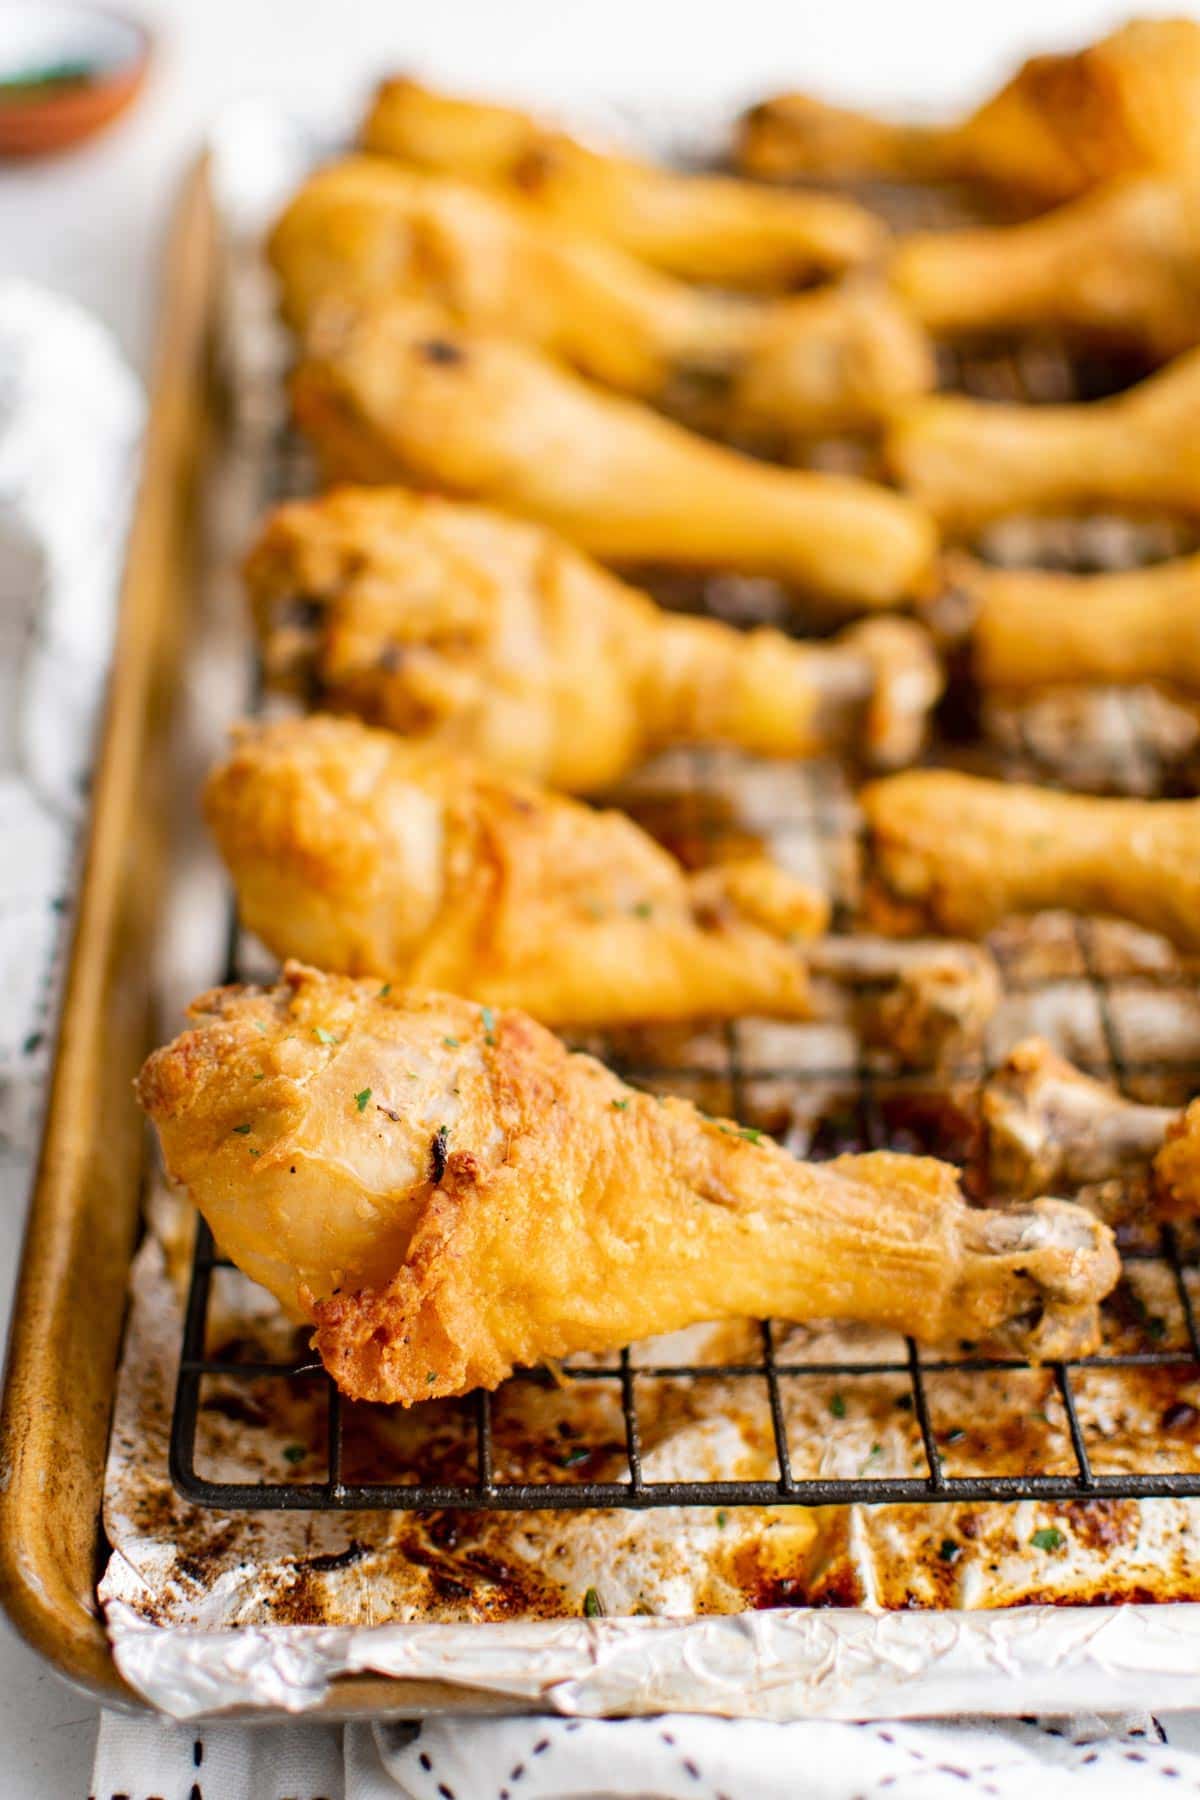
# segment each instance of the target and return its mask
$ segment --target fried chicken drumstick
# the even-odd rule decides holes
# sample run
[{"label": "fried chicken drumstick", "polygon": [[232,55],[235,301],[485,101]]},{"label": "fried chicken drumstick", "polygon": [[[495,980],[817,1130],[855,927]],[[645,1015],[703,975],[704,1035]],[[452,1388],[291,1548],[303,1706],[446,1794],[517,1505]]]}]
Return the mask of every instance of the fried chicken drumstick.
[{"label": "fried chicken drumstick", "polygon": [[775,468],[708,441],[640,405],[590,386],[523,344],[453,326],[439,310],[418,303],[382,302],[357,306],[330,301],[318,311],[291,389],[296,416],[332,476],[383,484],[409,481],[489,503],[551,526],[582,548],[608,560],[657,562],[770,575],[834,599],[865,606],[892,604],[904,597],[931,562],[936,534],[929,517],[909,500],[872,483],[848,477]]},{"label": "fried chicken drumstick", "polygon": [[600,792],[657,750],[676,743],[726,743],[763,755],[792,758],[853,752],[876,766],[899,766],[917,755],[942,685],[929,635],[913,621],[881,617],[853,626],[833,642],[804,644],[768,627],[742,632],[718,621],[664,611],[543,528],[480,508],[396,489],[345,489],[275,509],[247,560],[246,577],[270,679],[301,684],[325,704],[409,735],[436,739],[506,770],[569,792]]},{"label": "fried chicken drumstick", "polygon": [[939,336],[1016,332],[1047,325],[1099,343],[1141,349],[1155,362],[1166,361],[1200,343],[1200,186],[1194,176],[1136,178],[1106,185],[1079,200],[1027,223],[993,228],[917,233],[900,245],[891,265],[892,288],[929,330]]},{"label": "fried chicken drumstick", "polygon": [[961,1062],[968,1053],[978,1048],[1002,996],[996,960],[984,945],[943,939],[899,940],[857,932],[814,938],[803,950],[812,981],[812,1011],[817,1018],[848,1023],[867,1047],[888,1052],[901,1068],[930,1069]]},{"label": "fried chicken drumstick", "polygon": [[812,1016],[803,942],[824,927],[829,909],[825,898],[763,857],[729,862],[690,875],[624,814],[592,810],[445,751],[345,720],[318,716],[241,729],[230,758],[211,773],[205,792],[205,815],[236,883],[243,920],[278,956],[297,955],[329,969],[451,989],[497,1006],[519,1004],[547,1023],[597,1024],[760,1013],[786,1017]]},{"label": "fried chicken drumstick", "polygon": [[598,152],[512,108],[444,95],[403,77],[382,83],[361,133],[364,148],[430,171],[456,176],[513,198],[563,226],[621,247],[627,254],[684,280],[729,287],[789,287],[818,274],[843,271],[876,257],[887,239],[882,223],[854,202],[825,194],[775,193],[736,178],[681,173],[619,154]]},{"label": "fried chicken drumstick", "polygon": [[1178,358],[1159,373],[1110,399],[1083,404],[1027,407],[980,401],[959,396],[931,397],[911,402],[899,411],[887,436],[887,457],[900,483],[948,529],[967,531],[1005,514],[1082,510],[1099,504],[1135,512],[1200,513],[1200,443],[1194,425],[1200,403],[1200,348]]},{"label": "fried chicken drumstick", "polygon": [[1053,908],[1125,919],[1161,934],[1187,950],[1200,950],[1200,800],[1172,801],[1097,798],[940,770],[919,770],[870,783],[861,796],[869,837],[870,890],[867,916],[896,930],[942,930],[969,937],[981,936],[1007,916]]},{"label": "fried chicken drumstick", "polygon": [[568,232],[522,207],[459,183],[413,172],[388,159],[359,157],[319,170],[293,199],[272,232],[269,255],[281,282],[285,317],[302,330],[324,297],[421,296],[442,305],[457,322],[526,341],[599,383],[674,410],[697,410],[696,388],[705,423],[726,434],[786,445],[814,434],[872,428],[896,402],[932,388],[935,364],[927,335],[881,283],[863,281],[783,300],[757,300],[694,288],[650,269],[613,246]]},{"label": "fried chicken drumstick", "polygon": [[463,1000],[426,992],[392,993],[290,964],[275,989],[219,989],[194,1003],[194,1027],[149,1059],[138,1081],[139,1097],[158,1128],[169,1175],[187,1187],[225,1251],[297,1316],[314,1320],[316,1349],[341,1390],[357,1399],[404,1404],[496,1385],[516,1368],[720,1318],[861,1319],[936,1341],[963,1335],[1022,1347],[1041,1357],[1086,1351],[1097,1339],[1096,1303],[1115,1283],[1119,1266],[1108,1230],[1070,1203],[1044,1199],[1010,1212],[974,1211],[963,1202],[956,1170],[933,1160],[883,1152],[803,1165],[760,1134],[702,1116],[688,1103],[640,1094],[518,1012],[492,1013]]},{"label": "fried chicken drumstick", "polygon": [[1134,570],[1092,575],[991,567],[959,553],[944,560],[945,581],[956,603],[965,602],[967,620],[965,629],[972,676],[982,689],[1021,692],[1059,685],[1131,685],[1155,683],[1181,693],[1200,694],[1200,554]]},{"label": "fried chicken drumstick", "polygon": [[280,956],[299,953],[333,970],[450,987],[481,1001],[520,1005],[547,1022],[602,1026],[757,1014],[844,1021],[906,1066],[933,1067],[978,1041],[999,1000],[998,978],[990,955],[976,945],[816,935],[827,923],[827,899],[762,856],[722,862],[690,875],[623,814],[593,811],[448,754],[340,720],[317,718],[242,729],[231,757],[211,775],[205,797],[208,820],[236,883],[244,921]]},{"label": "fried chicken drumstick", "polygon": [[898,124],[825,104],[802,94],[786,94],[753,107],[743,118],[737,150],[737,164],[750,175],[778,179],[821,176],[876,176],[924,181],[945,179],[983,182],[1047,205],[1072,198],[1101,181],[1127,174],[1195,166],[1200,152],[1200,26],[1188,19],[1139,19],[1126,24],[1103,39],[1074,53],[1033,57],[974,113],[951,125]]},{"label": "fried chicken drumstick", "polygon": [[1200,1101],[1182,1110],[1137,1103],[1105,1083],[1083,1074],[1042,1039],[1032,1037],[1016,1045],[984,1087],[979,1101],[985,1136],[985,1172],[993,1190],[1009,1197],[1031,1199],[1048,1190],[1072,1194],[1113,1182],[1144,1189],[1144,1201],[1155,1215],[1172,1219],[1195,1218],[1200,1211]]}]

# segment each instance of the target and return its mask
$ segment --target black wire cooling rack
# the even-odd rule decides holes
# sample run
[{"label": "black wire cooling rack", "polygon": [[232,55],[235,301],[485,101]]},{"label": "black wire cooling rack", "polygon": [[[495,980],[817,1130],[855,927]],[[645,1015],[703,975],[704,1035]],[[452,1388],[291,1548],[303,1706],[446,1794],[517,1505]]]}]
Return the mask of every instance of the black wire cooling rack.
[{"label": "black wire cooling rack", "polygon": [[[170,1473],[176,1488],[189,1501],[218,1510],[503,1510],[933,1503],[1200,1496],[1200,1452],[1193,1467],[1097,1470],[1078,1402],[1075,1378],[1090,1371],[1167,1372],[1182,1382],[1200,1377],[1200,1338],[1189,1280],[1192,1265],[1168,1228],[1157,1244],[1125,1255],[1127,1266],[1158,1264],[1166,1274],[1176,1316],[1133,1348],[1044,1365],[1061,1403],[1068,1465],[1063,1472],[949,1473],[944,1448],[964,1435],[936,1425],[928,1380],[949,1373],[972,1381],[1031,1367],[1018,1359],[930,1356],[909,1339],[894,1357],[799,1363],[777,1354],[778,1328],[766,1321],[758,1327],[758,1354],[744,1361],[694,1365],[647,1363],[625,1350],[605,1365],[518,1372],[509,1386],[601,1384],[618,1397],[627,1479],[602,1481],[573,1477],[569,1467],[591,1459],[586,1439],[578,1439],[555,1480],[501,1478],[493,1425],[497,1397],[479,1391],[458,1402],[474,1468],[460,1480],[423,1480],[420,1446],[391,1479],[365,1481],[344,1475],[347,1405],[312,1357],[262,1361],[211,1341],[215,1278],[228,1267],[202,1222],[197,1230],[170,1436]],[[628,1042],[590,1043],[629,1081],[696,1097],[702,1086],[722,1097],[704,1108],[772,1128],[774,1120],[759,1116],[761,1094],[838,1092],[844,1118],[812,1154],[897,1147],[888,1094],[979,1088],[1013,1038],[938,1074],[894,1075],[860,1047],[816,1062],[761,1054],[741,1021],[707,1035],[702,1056],[649,1054]],[[1092,925],[1075,922],[1065,968],[1032,974],[997,954],[1007,998],[1067,987],[1094,1024],[1088,1044],[1072,1053],[1078,1066],[1134,1095],[1165,1087],[1179,1100],[1200,1088],[1200,1029],[1174,1055],[1147,1054],[1145,1034],[1129,1033],[1125,1004],[1139,986],[1152,989],[1155,1002],[1195,1000],[1200,1025],[1200,992],[1185,971],[1133,972],[1110,965]],[[759,1480],[655,1480],[645,1476],[638,1410],[655,1383],[718,1381],[752,1384],[768,1407],[777,1476]],[[916,1419],[925,1471],[910,1474],[811,1479],[794,1471],[785,1413],[785,1384],[882,1376],[907,1384],[895,1401]],[[204,1384],[214,1379],[238,1393],[270,1380],[323,1388],[324,1479],[211,1480],[200,1470]],[[831,891],[836,891],[852,799],[839,772],[820,764],[791,772],[791,802],[754,820],[754,830],[771,844],[797,833],[824,858]],[[987,357],[953,373],[953,385],[1010,397],[1065,398],[1063,360],[1021,366]],[[1072,765],[1072,784],[1103,790],[1120,783],[1131,757],[1143,765],[1136,791],[1147,791],[1161,753],[1144,740],[1135,707],[1119,743],[1098,744],[1094,769]],[[707,840],[730,825],[710,752],[679,754],[692,828]],[[262,459],[254,510],[307,489],[307,458],[282,428]],[[1099,568],[1139,557],[1127,542],[1114,560],[1112,532],[1102,528],[1082,543],[1073,539],[1064,561]],[[1007,749],[1008,773],[1053,780],[1038,745],[1029,740]],[[230,924],[228,981],[243,974],[236,924]],[[718,613],[724,610],[724,590],[690,597]],[[1145,1461],[1162,1464],[1163,1444]]]},{"label": "black wire cooling rack", "polygon": [[[1183,1266],[1170,1239],[1164,1246],[1187,1331],[1187,1349],[1090,1356],[1048,1365],[1063,1406],[1075,1468],[1068,1474],[947,1475],[934,1428],[925,1379],[940,1373],[984,1375],[1030,1367],[1018,1359],[930,1359],[909,1338],[902,1360],[792,1364],[777,1357],[771,1322],[760,1324],[760,1361],[702,1365],[634,1365],[626,1348],[612,1364],[559,1371],[556,1380],[613,1383],[619,1391],[628,1481],[508,1481],[495,1479],[492,1432],[492,1395],[480,1390],[462,1402],[474,1412],[476,1474],[472,1481],[434,1483],[343,1480],[343,1405],[337,1387],[325,1375],[327,1471],[324,1481],[213,1481],[198,1475],[195,1458],[202,1381],[212,1375],[249,1384],[264,1378],[312,1380],[313,1362],[245,1362],[205,1354],[205,1324],[214,1269],[231,1266],[216,1255],[210,1234],[200,1227],[186,1317],[170,1447],[171,1478],[182,1496],[205,1506],[223,1510],[493,1510],[824,1505],[1098,1499],[1200,1496],[1200,1472],[1096,1473],[1092,1466],[1072,1384],[1072,1370],[1190,1369],[1200,1364],[1200,1342]],[[749,1380],[766,1386],[779,1474],[777,1480],[653,1481],[643,1475],[638,1417],[638,1392],[654,1381]],[[805,1479],[793,1476],[780,1381],[871,1376],[905,1376],[928,1470],[926,1476]],[[514,1382],[551,1382],[550,1375],[530,1370],[513,1377]]]},{"label": "black wire cooling rack", "polygon": [[[1175,1318],[1150,1320],[1144,1346],[1044,1364],[1060,1399],[1072,1466],[1064,1472],[948,1473],[942,1448],[964,1434],[934,1428],[927,1382],[945,1374],[972,1379],[1031,1368],[1018,1358],[931,1356],[908,1339],[900,1355],[859,1361],[797,1362],[779,1357],[772,1323],[760,1324],[757,1357],[712,1364],[642,1363],[625,1350],[605,1365],[517,1373],[516,1384],[605,1383],[618,1396],[628,1479],[596,1481],[556,1472],[553,1480],[498,1479],[491,1395],[480,1391],[459,1402],[473,1446],[473,1473],[457,1481],[420,1479],[420,1451],[406,1454],[400,1480],[347,1480],[343,1473],[344,1401],[313,1359],[243,1361],[243,1349],[210,1348],[210,1316],[215,1271],[228,1267],[202,1222],[198,1230],[184,1329],[170,1446],[171,1476],[181,1495],[217,1510],[503,1510],[922,1503],[1200,1496],[1200,1466],[1105,1472],[1094,1469],[1072,1377],[1084,1371],[1173,1371],[1179,1385],[1200,1375],[1200,1338],[1189,1275],[1192,1265],[1168,1227],[1156,1245],[1125,1252],[1125,1264],[1167,1269]],[[757,1090],[816,1086],[843,1094],[836,1131],[816,1146],[818,1155],[897,1145],[888,1102],[905,1094],[935,1095],[986,1079],[1005,1044],[935,1074],[886,1072],[859,1047],[852,1061],[805,1067],[762,1064],[735,1023],[704,1042],[703,1079],[721,1081],[732,1115],[754,1122]],[[638,1406],[654,1383],[681,1381],[755,1383],[768,1406],[778,1476],[759,1480],[653,1480],[644,1474]],[[807,1478],[794,1472],[780,1384],[865,1377],[902,1377],[919,1431],[925,1474]],[[325,1479],[209,1480],[196,1467],[204,1383],[214,1377],[244,1392],[269,1379],[324,1386]],[[1029,1003],[1053,987],[1065,990],[1077,1012],[1090,1002],[1097,1027],[1092,1052],[1076,1060],[1129,1093],[1153,1081],[1182,1096],[1200,1086],[1195,1038],[1181,1040],[1182,1055],[1168,1063],[1127,1049],[1122,1001],[1147,992],[1142,978],[1108,967],[1093,924],[1077,919],[1062,952],[1071,975],[1027,978],[997,951],[1007,997]],[[695,1061],[652,1062],[626,1041],[599,1047],[624,1077],[646,1087],[687,1092],[700,1072]],[[839,804],[814,793],[807,826],[835,835],[844,816]],[[1155,972],[1149,980],[1153,999],[1194,996],[1194,980]],[[841,777],[814,764],[804,778],[816,789]],[[237,927],[231,923],[228,979],[239,978]],[[571,1464],[590,1460],[586,1432],[572,1441]]]}]

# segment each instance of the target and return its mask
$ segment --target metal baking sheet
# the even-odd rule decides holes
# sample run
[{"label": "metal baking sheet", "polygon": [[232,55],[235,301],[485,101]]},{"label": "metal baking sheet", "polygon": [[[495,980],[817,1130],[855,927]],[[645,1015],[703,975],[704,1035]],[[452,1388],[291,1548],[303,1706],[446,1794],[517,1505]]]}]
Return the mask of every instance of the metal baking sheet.
[{"label": "metal baking sheet", "polygon": [[[132,1305],[105,1488],[105,1524],[112,1551],[100,1589],[118,1669],[133,1691],[179,1717],[213,1712],[514,1707],[597,1714],[682,1709],[782,1718],[1192,1705],[1200,1575],[1200,1502],[1117,1501],[1079,1511],[1054,1554],[1031,1551],[1033,1531],[1061,1515],[1032,1506],[971,1508],[972,1527],[940,1508],[766,1509],[526,1516],[497,1520],[378,1514],[217,1514],[182,1503],[166,1478],[166,1440],[191,1223],[177,1201],[158,1193],[132,1278]],[[248,691],[246,637],[234,566],[281,457],[280,375],[288,355],[256,244],[264,219],[338,131],[249,105],[228,116],[214,137],[212,168],[221,239],[219,362],[236,403],[207,494],[201,591],[182,702],[179,816]],[[914,1429],[884,1377],[858,1377],[850,1397],[809,1386],[787,1421],[796,1454],[833,1469],[911,1469]],[[164,1029],[224,962],[224,887],[197,828],[185,826],[176,845],[158,978]],[[742,1392],[684,1392],[680,1383],[647,1435],[648,1453],[665,1470],[754,1467],[766,1457],[766,1421]],[[1010,994],[999,1030],[1040,1029],[1077,1057],[1104,1064],[1105,1024],[1053,921],[1017,940],[1015,964],[1050,972],[1023,997]],[[261,1396],[255,1406],[217,1387],[203,1413],[211,1465],[286,1474],[307,1442],[302,1395]],[[1032,1445],[1052,1463],[1065,1428],[1047,1373],[1018,1372],[981,1402],[977,1390],[944,1389],[945,1420],[968,1414],[976,1433],[1019,1464]],[[1113,948],[1129,1040],[1173,1045],[1178,1099],[1200,1060],[1200,1002],[1159,979],[1134,940]],[[1200,1411],[1184,1359],[1165,1390],[1148,1381],[1133,1412],[1099,1381],[1084,1397],[1085,1420],[1114,1458],[1150,1452],[1167,1405]],[[540,1389],[505,1441],[512,1453],[552,1468],[571,1454],[554,1388]],[[281,1320],[248,1282],[228,1276],[215,1327],[279,1352]],[[826,1360],[894,1353],[859,1333],[794,1331],[788,1354]],[[674,1047],[685,1089],[704,1095],[722,1078],[700,1038]],[[728,1333],[695,1333],[667,1350],[679,1357],[729,1356]],[[1169,1295],[1136,1292],[1135,1325],[1162,1318],[1175,1331]],[[778,1111],[782,1098],[768,1078],[742,1102]],[[812,1049],[817,1059],[856,1057],[836,1036]],[[405,1421],[392,1420],[386,1452],[403,1460]],[[456,1414],[447,1409],[443,1450],[455,1455]],[[581,1617],[589,1588],[609,1616]],[[364,1421],[365,1452],[387,1421]],[[836,1091],[809,1099],[836,1112]],[[814,1119],[792,1118],[798,1144]]]}]

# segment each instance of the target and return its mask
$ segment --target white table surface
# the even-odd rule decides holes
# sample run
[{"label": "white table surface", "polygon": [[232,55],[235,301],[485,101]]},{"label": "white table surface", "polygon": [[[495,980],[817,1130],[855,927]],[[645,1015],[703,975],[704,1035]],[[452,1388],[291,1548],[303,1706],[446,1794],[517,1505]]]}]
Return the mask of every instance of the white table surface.
[{"label": "white table surface", "polygon": [[[966,103],[1030,48],[1072,45],[1107,28],[1134,8],[1086,0],[1007,0],[1004,6],[967,6],[956,0],[855,0],[800,6],[788,0],[518,0],[127,0],[160,34],[153,78],[136,111],[93,146],[63,158],[0,170],[0,272],[25,276],[78,298],[112,326],[133,361],[145,368],[153,324],[158,250],[177,179],[214,113],[232,99],[269,91],[318,102],[363,88],[384,69],[402,68],[471,86],[559,102],[626,93],[641,99],[725,96],[738,101],[785,86],[802,84],[851,101],[936,106]],[[73,1800],[88,1793],[96,1708],[59,1681],[0,1620],[0,1800]],[[18,1251],[26,1168],[0,1159],[0,1325],[5,1317]]]}]

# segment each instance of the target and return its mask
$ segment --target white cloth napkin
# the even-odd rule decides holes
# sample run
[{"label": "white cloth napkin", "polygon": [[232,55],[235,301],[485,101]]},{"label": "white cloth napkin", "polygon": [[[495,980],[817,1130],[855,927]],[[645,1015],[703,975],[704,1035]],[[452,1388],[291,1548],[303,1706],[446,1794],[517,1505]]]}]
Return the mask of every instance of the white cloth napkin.
[{"label": "white cloth napkin", "polygon": [[0,1143],[22,1148],[31,1145],[48,1058],[75,852],[85,806],[96,719],[103,693],[143,412],[141,389],[102,328],[75,305],[15,279],[0,283],[0,847]]},{"label": "white cloth napkin", "polygon": [[1200,1757],[1170,1743],[1171,1726],[1150,1719],[931,1723],[773,1723],[673,1716],[627,1721],[463,1718],[376,1726],[186,1727],[108,1714],[102,1720],[92,1790],[93,1800],[399,1800],[598,1800],[655,1797],[671,1800],[839,1800],[885,1795],[891,1800],[962,1800],[964,1793],[1027,1800],[1049,1793],[1095,1800],[1200,1792]]}]

